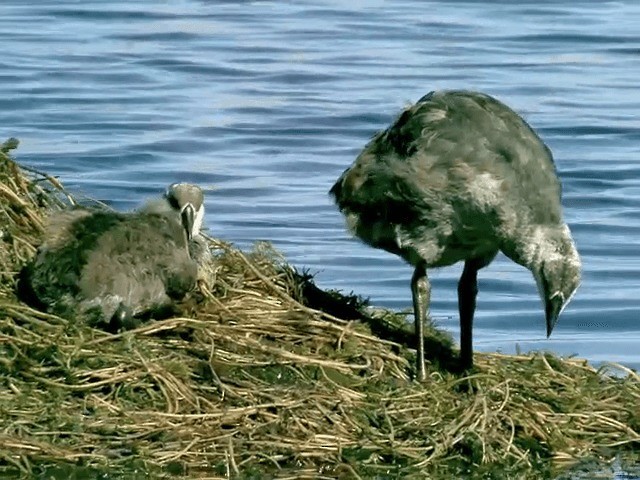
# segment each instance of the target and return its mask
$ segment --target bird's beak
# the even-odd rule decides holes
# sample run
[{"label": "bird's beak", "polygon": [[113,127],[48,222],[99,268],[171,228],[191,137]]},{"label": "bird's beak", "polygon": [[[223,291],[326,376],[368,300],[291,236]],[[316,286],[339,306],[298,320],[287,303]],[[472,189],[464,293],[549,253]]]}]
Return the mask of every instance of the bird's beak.
[{"label": "bird's beak", "polygon": [[195,210],[193,206],[189,203],[182,208],[181,214],[181,220],[182,224],[186,231],[188,241],[192,240],[192,235],[195,218]]},{"label": "bird's beak", "polygon": [[546,318],[547,336],[548,338],[550,336],[557,322],[559,316],[565,306],[565,302],[562,294],[555,294],[550,298],[546,300],[545,309]]}]

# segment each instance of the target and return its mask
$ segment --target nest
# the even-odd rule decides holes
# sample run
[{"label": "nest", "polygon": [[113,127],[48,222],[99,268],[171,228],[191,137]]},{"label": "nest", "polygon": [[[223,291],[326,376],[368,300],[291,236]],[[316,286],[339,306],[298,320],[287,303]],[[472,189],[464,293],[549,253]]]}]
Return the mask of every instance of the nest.
[{"label": "nest", "polygon": [[404,316],[370,309],[358,297],[317,289],[310,275],[293,270],[269,245],[259,244],[248,254],[216,239],[209,239],[214,255],[198,289],[179,305],[180,316],[146,323],[141,328],[113,335],[70,319],[43,313],[21,302],[16,295],[16,274],[34,255],[41,240],[44,216],[52,209],[64,208],[75,201],[54,177],[17,165],[8,155],[18,142],[7,141],[0,152],[0,436],[0,473],[54,475],[106,472],[113,475],[144,471],[155,476],[167,474],[192,478],[424,478],[491,477],[491,471],[544,477],[541,473],[587,458],[637,451],[640,444],[640,377],[619,365],[597,370],[581,359],[561,359],[548,354],[519,355],[477,354],[475,371],[464,376],[447,372],[447,364],[453,357],[450,338],[433,328],[428,330],[427,348],[431,355],[425,384],[412,381],[415,355],[411,347],[412,336]]}]

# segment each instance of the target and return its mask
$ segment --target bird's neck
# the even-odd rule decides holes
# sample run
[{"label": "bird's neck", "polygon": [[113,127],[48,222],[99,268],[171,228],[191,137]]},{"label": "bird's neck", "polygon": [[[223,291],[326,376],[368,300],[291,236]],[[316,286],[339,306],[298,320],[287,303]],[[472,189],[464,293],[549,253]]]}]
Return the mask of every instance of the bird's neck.
[{"label": "bird's neck", "polygon": [[505,253],[514,261],[534,272],[539,269],[540,265],[544,262],[559,261],[580,264],[579,256],[569,228],[566,224],[550,225],[534,225],[525,230],[525,234],[520,236],[518,240],[514,242],[505,249]]}]

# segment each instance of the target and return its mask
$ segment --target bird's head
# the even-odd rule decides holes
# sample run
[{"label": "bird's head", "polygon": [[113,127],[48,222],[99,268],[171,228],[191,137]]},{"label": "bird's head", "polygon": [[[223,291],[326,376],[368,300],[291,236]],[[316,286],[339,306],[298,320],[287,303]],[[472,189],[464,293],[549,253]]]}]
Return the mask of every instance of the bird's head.
[{"label": "bird's head", "polygon": [[567,227],[564,224],[561,228],[548,230],[544,239],[539,245],[538,260],[532,270],[537,283],[539,292],[545,307],[547,337],[551,334],[559,316],[572,298],[580,284],[581,278],[581,262],[577,250]]},{"label": "bird's head", "polygon": [[200,233],[204,216],[204,197],[202,189],[195,185],[187,183],[174,183],[169,186],[164,195],[171,208],[179,212],[182,224],[186,232],[188,241]]}]

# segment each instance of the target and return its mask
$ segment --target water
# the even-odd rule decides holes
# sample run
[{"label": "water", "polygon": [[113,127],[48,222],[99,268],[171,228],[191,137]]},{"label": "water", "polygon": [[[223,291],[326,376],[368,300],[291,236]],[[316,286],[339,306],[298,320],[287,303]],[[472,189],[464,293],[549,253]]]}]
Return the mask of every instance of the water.
[{"label": "water", "polygon": [[[611,360],[640,369],[640,128],[640,6],[638,2],[501,1],[439,2],[397,1],[232,2],[206,1],[2,0],[0,14],[0,139],[15,135],[23,142],[17,153],[19,160],[60,176],[70,189],[104,200],[120,209],[130,209],[174,180],[194,181],[208,187],[207,222],[211,233],[246,248],[257,240],[271,240],[295,265],[312,269],[320,286],[341,289],[370,297],[373,304],[398,309],[410,308],[410,267],[391,255],[351,240],[326,192],[376,130],[386,127],[403,106],[435,88],[472,88],[496,95],[527,118],[553,150],[564,185],[566,214],[584,261],[584,283],[547,341],[542,309],[531,273],[501,257],[481,273],[474,339],[477,350],[508,352],[547,349],[565,355],[576,354],[597,363]],[[432,312],[439,324],[458,336],[456,286],[461,267],[433,271]]]}]

